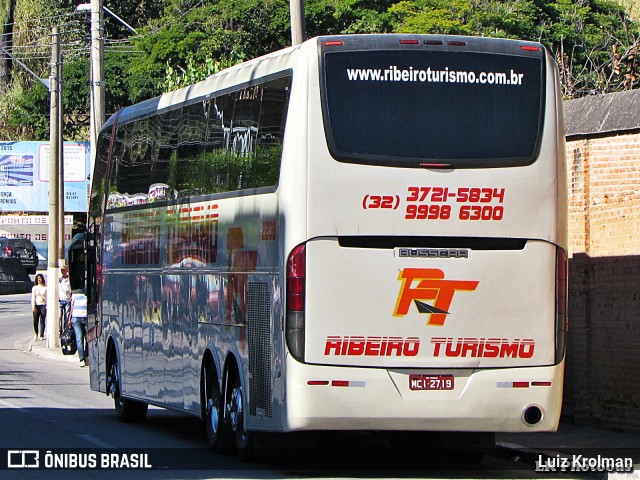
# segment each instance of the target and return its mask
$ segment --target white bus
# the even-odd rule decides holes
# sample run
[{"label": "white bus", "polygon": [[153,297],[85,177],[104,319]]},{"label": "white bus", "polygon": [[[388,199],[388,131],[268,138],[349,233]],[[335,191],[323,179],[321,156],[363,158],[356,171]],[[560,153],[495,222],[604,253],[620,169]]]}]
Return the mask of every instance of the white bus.
[{"label": "white bus", "polygon": [[114,396],[117,415],[124,421],[142,421],[150,404],[202,417],[213,448],[249,451],[259,432],[344,431],[409,432],[536,432],[556,430],[562,403],[567,291],[567,200],[561,96],[553,58],[539,43],[472,37],[391,34],[326,36],[229,68],[199,83],[126,108],[109,118],[100,135],[91,195],[88,281],[91,388]]}]

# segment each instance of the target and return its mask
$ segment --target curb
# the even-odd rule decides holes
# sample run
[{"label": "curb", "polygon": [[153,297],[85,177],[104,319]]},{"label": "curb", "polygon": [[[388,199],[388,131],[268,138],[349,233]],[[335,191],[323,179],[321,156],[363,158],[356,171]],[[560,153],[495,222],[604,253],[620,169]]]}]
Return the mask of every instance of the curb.
[{"label": "curb", "polygon": [[77,365],[79,361],[78,354],[70,355],[63,355],[60,347],[56,348],[46,348],[44,341],[36,341],[31,337],[25,337],[15,342],[15,349],[28,353],[39,358],[55,361],[62,363],[67,363]]}]

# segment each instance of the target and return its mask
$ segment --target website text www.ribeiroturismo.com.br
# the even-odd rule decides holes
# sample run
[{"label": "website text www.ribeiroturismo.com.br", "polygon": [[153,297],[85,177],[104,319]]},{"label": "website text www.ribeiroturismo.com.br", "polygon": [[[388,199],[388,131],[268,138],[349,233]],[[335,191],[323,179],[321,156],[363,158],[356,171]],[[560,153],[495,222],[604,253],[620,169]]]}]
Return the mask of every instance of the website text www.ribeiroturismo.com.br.
[{"label": "website text www.ribeiroturismo.com.br", "polygon": [[469,84],[504,85],[519,86],[523,84],[524,74],[513,71],[505,72],[479,72],[460,70],[453,70],[448,67],[441,69],[420,69],[412,67],[402,68],[392,65],[385,69],[367,68],[346,68],[348,81],[396,82],[450,83]]}]

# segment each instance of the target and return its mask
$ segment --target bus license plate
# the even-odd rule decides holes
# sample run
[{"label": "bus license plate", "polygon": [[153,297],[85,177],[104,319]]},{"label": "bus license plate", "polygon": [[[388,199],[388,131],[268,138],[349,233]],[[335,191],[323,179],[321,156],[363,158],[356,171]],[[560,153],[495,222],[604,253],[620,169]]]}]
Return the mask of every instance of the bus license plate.
[{"label": "bus license plate", "polygon": [[453,390],[454,386],[454,375],[410,375],[409,379],[410,383],[410,390]]}]

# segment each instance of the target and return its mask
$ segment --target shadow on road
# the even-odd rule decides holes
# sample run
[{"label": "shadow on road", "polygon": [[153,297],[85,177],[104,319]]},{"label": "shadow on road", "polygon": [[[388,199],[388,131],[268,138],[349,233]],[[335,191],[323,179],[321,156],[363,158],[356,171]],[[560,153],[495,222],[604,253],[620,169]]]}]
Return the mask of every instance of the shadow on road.
[{"label": "shadow on road", "polygon": [[[51,475],[84,466],[91,469],[91,478],[112,478],[117,470],[117,477],[166,479],[235,478],[289,478],[312,477],[383,478],[470,478],[531,478],[534,468],[531,464],[520,463],[502,452],[493,452],[478,464],[478,451],[464,451],[453,448],[445,450],[429,449],[427,445],[404,444],[402,448],[392,448],[387,438],[373,434],[340,432],[312,434],[274,435],[259,438],[259,457],[248,463],[235,454],[222,455],[212,452],[208,447],[203,426],[198,418],[152,408],[143,424],[121,424],[110,409],[6,408],[17,402],[24,404],[27,400],[13,384],[13,395],[3,396],[0,389],[0,428],[4,433],[0,438],[0,449],[37,452],[40,467],[37,478],[63,478]],[[0,470],[8,468],[9,454],[0,451]],[[117,469],[102,469],[103,458],[116,462]],[[7,432],[22,430],[22,435],[12,435]]]}]

